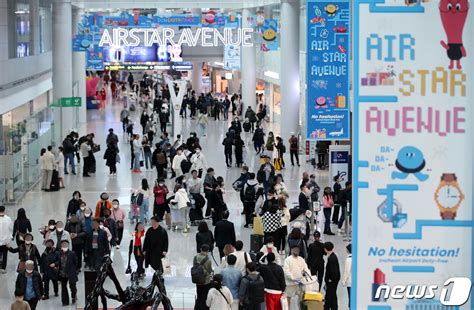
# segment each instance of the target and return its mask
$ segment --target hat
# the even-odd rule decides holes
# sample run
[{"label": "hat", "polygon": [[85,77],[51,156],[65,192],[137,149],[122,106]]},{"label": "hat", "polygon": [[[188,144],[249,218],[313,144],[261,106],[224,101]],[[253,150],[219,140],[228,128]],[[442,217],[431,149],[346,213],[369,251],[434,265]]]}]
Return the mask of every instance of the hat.
[{"label": "hat", "polygon": [[107,193],[103,192],[100,196],[101,199],[104,200],[108,200],[109,199],[109,195]]}]

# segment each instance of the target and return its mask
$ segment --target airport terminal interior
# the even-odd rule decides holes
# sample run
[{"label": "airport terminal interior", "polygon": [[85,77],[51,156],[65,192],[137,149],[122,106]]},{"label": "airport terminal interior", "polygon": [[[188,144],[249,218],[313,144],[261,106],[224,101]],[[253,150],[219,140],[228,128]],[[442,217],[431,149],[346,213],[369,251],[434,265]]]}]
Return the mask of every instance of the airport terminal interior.
[{"label": "airport terminal interior", "polygon": [[468,104],[472,67],[464,58],[472,52],[474,27],[467,0],[388,0],[384,1],[314,0],[0,0],[0,309],[15,309],[234,309],[380,309],[450,309],[439,296],[397,301],[389,296],[391,284],[441,284],[449,277],[471,275],[474,271],[452,266],[471,266],[471,237],[445,239],[438,229],[472,229],[472,164],[462,165],[472,160],[472,109]]}]

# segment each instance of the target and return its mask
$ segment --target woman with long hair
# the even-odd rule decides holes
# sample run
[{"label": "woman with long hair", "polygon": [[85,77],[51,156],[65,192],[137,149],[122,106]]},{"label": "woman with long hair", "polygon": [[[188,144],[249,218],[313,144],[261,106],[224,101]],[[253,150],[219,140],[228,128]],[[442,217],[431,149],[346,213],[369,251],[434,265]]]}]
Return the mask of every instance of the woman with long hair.
[{"label": "woman with long hair", "polygon": [[209,308],[209,310],[232,310],[231,306],[233,302],[233,297],[228,287],[222,285],[223,278],[221,274],[215,274],[211,283],[212,288],[209,291],[207,297],[206,304]]},{"label": "woman with long hair", "polygon": [[145,225],[148,221],[149,203],[149,198],[152,194],[151,190],[148,184],[147,178],[143,178],[141,182],[141,187],[137,190],[137,194],[138,196],[143,195],[141,203],[139,206],[140,210],[140,223],[145,223]]},{"label": "woman with long hair", "polygon": [[214,238],[212,231],[210,231],[206,221],[201,221],[198,227],[198,230],[196,234],[196,239],[197,253],[200,253],[202,245],[207,244],[211,253],[213,249],[215,241]]},{"label": "woman with long hair", "polygon": [[291,216],[288,208],[286,204],[288,202],[287,201],[286,197],[280,197],[278,200],[279,205],[279,209],[282,213],[281,222],[281,226],[277,233],[276,246],[278,249],[280,254],[285,254],[285,248],[288,230],[288,226]]},{"label": "woman with long hair", "polygon": [[14,222],[12,239],[16,237],[16,242],[18,247],[19,246],[24,243],[24,237],[26,233],[31,233],[32,229],[31,223],[29,219],[27,218],[25,209],[24,208],[20,208],[17,213],[17,218]]},{"label": "woman with long hair", "polygon": [[323,204],[323,211],[325,219],[324,234],[331,235],[335,235],[331,231],[330,225],[331,221],[331,215],[332,209],[334,205],[333,196],[333,194],[330,187],[325,187],[324,189],[322,202]]},{"label": "woman with long hair", "polygon": [[137,265],[137,269],[136,271],[139,277],[144,277],[145,275],[145,269],[143,268],[144,256],[142,247],[143,243],[143,238],[145,234],[144,225],[140,222],[138,222],[135,227],[135,229],[133,233],[133,252]]},{"label": "woman with long hair", "polygon": [[306,259],[307,254],[307,250],[306,243],[304,237],[305,237],[300,228],[293,228],[291,232],[288,237],[288,244],[290,249],[294,248],[292,247],[298,246],[300,250],[299,252],[299,256],[305,259]]}]

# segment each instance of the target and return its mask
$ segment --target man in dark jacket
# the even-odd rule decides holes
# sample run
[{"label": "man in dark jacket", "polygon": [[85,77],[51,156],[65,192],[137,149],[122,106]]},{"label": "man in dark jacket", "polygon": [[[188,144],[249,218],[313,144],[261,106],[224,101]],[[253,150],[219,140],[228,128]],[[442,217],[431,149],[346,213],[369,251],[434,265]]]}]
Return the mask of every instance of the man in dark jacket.
[{"label": "man in dark jacket", "polygon": [[82,255],[83,255],[86,236],[86,232],[85,232],[83,223],[79,221],[77,215],[73,214],[66,225],[65,230],[69,232],[71,237],[72,245],[72,252],[74,252],[77,258],[77,263],[78,271],[79,273],[82,265]]},{"label": "man in dark jacket", "polygon": [[50,280],[53,282],[54,296],[58,296],[58,269],[60,257],[59,253],[54,246],[54,241],[51,239],[47,239],[45,243],[46,248],[44,252],[41,257],[41,263],[40,270],[43,275],[44,291],[44,295],[42,299],[45,300],[49,299],[49,284]]},{"label": "man in dark jacket", "polygon": [[300,187],[300,193],[298,199],[299,207],[305,210],[310,210],[310,208],[308,196],[310,191],[309,190],[305,184],[301,184]]},{"label": "man in dark jacket", "polygon": [[114,132],[113,128],[110,128],[109,131],[109,133],[106,138],[106,143],[107,145],[111,145],[118,150],[118,141],[119,143],[118,137]]},{"label": "man in dark jacket", "polygon": [[229,216],[229,211],[224,211],[222,220],[216,223],[214,232],[214,236],[216,244],[219,250],[220,258],[224,257],[224,253],[223,251],[226,244],[230,244],[234,245],[236,241],[236,238],[234,224],[228,220]]},{"label": "man in dark jacket", "polygon": [[155,271],[159,269],[159,270],[163,271],[163,267],[161,261],[161,259],[167,255],[169,243],[168,242],[168,235],[165,229],[160,226],[158,217],[155,216],[151,218],[151,227],[147,231],[145,235],[143,247],[143,251],[145,258],[145,267],[151,266]]},{"label": "man in dark jacket", "polygon": [[326,265],[325,280],[326,286],[327,288],[325,298],[325,310],[338,310],[337,293],[337,286],[340,279],[340,271],[338,259],[336,255],[333,251],[334,250],[334,246],[332,242],[326,242],[324,245],[325,252],[328,257]]},{"label": "man in dark jacket", "polygon": [[75,304],[76,302],[77,291],[76,284],[78,280],[77,271],[77,261],[76,254],[69,250],[69,243],[66,239],[61,242],[61,250],[59,262],[59,279],[61,283],[61,300],[63,306],[69,305],[69,295],[67,287],[68,281],[71,292],[72,304]]},{"label": "man in dark jacket", "polygon": [[70,136],[72,135],[68,135],[64,140],[62,144],[63,148],[64,158],[64,174],[68,175],[68,160],[71,167],[73,176],[74,175],[76,175],[75,168],[74,160],[74,156],[76,149],[73,142],[73,137]]},{"label": "man in dark jacket", "polygon": [[322,287],[323,278],[324,274],[324,260],[323,256],[326,255],[324,248],[324,244],[320,240],[321,235],[319,231],[314,231],[314,239],[315,239],[313,243],[309,245],[308,251],[307,264],[310,269],[312,275],[316,275],[318,279],[319,285],[320,291]]},{"label": "man in dark jacket", "polygon": [[20,272],[17,277],[15,285],[15,289],[20,291],[25,292],[24,299],[30,306],[31,310],[35,310],[39,300],[43,295],[43,285],[41,276],[39,272],[33,269],[35,266],[33,261],[30,260],[26,261],[25,271]]},{"label": "man in dark jacket", "polygon": [[226,133],[226,139],[225,137],[221,145],[224,145],[224,151],[226,163],[227,167],[232,167],[232,147],[234,142],[232,138],[230,132]]},{"label": "man in dark jacket", "polygon": [[275,170],[273,166],[270,161],[270,157],[266,155],[262,157],[264,159],[264,163],[261,165],[257,174],[257,180],[259,183],[263,183],[263,186],[265,194],[267,194],[273,183],[275,176]]},{"label": "man in dark jacket", "polygon": [[[268,309],[276,309],[280,303],[281,295],[285,291],[286,287],[286,283],[283,268],[279,265],[275,263],[275,254],[271,252],[266,255],[266,259],[268,264],[263,264],[257,269],[264,280],[265,286],[265,297],[266,305]],[[282,293],[271,293],[266,290],[278,291]]]},{"label": "man in dark jacket", "polygon": [[100,229],[100,220],[97,218],[95,218],[92,223],[92,230],[87,237],[88,245],[87,243],[88,251],[90,257],[88,257],[89,262],[89,266],[90,266],[97,272],[100,270],[101,264],[104,256],[110,252],[109,241],[108,243],[107,234],[104,230]]},{"label": "man in dark jacket", "polygon": [[251,125],[251,131],[254,132],[255,128],[255,124],[257,121],[257,119],[255,111],[249,106],[248,107],[244,117],[249,120],[249,121]]}]

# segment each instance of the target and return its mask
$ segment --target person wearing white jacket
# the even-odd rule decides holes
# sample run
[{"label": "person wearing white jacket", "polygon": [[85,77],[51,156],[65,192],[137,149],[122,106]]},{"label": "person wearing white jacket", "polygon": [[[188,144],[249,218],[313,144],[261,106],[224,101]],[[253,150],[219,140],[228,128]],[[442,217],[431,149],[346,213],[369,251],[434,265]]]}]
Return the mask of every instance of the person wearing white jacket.
[{"label": "person wearing white jacket", "polygon": [[172,168],[175,173],[176,177],[183,175],[183,173],[181,167],[181,163],[182,161],[187,159],[186,157],[183,153],[182,149],[178,149],[177,152],[177,153],[174,157],[172,163]]},{"label": "person wearing white jacket", "polygon": [[350,306],[351,287],[352,279],[351,280],[352,272],[352,248],[351,244],[347,244],[346,248],[348,255],[345,261],[345,265],[344,272],[342,279],[342,285],[347,288],[348,295],[349,301],[349,308]]},{"label": "person wearing white jacket", "polygon": [[191,156],[191,160],[190,160],[192,164],[191,170],[195,170],[198,171],[198,177],[201,178],[203,173],[203,170],[207,168],[207,163],[205,155],[201,152],[201,150],[198,146],[195,150],[195,153]]},{"label": "person wearing white jacket", "polygon": [[283,266],[286,282],[286,288],[285,293],[288,299],[288,304],[291,305],[291,298],[299,296],[298,282],[300,282],[304,275],[304,273],[311,274],[309,269],[304,259],[299,256],[300,250],[299,246],[294,246],[290,249],[292,254],[286,258]]},{"label": "person wearing white jacket", "polygon": [[213,276],[213,280],[211,283],[212,287],[209,291],[207,297],[206,304],[210,310],[232,310],[231,306],[233,302],[233,297],[231,291],[226,287],[222,285],[222,280],[223,278],[221,274],[217,274]]},{"label": "person wearing white jacket", "polygon": [[13,231],[13,223],[10,217],[5,214],[5,206],[0,205],[0,254],[2,258],[1,262],[0,273],[4,274],[6,272],[7,258],[9,245],[12,239]]},{"label": "person wearing white jacket", "polygon": [[43,175],[42,176],[42,190],[49,191],[50,191],[50,187],[54,168],[55,162],[55,157],[53,153],[51,152],[52,150],[52,146],[48,146],[47,150],[41,157],[41,167]]},{"label": "person wearing white jacket", "polygon": [[175,195],[171,202],[171,213],[172,227],[178,228],[179,224],[183,224],[183,229],[185,230],[187,229],[186,224],[186,213],[188,205],[190,202],[186,189],[179,184],[177,184],[175,189],[176,189]]}]

